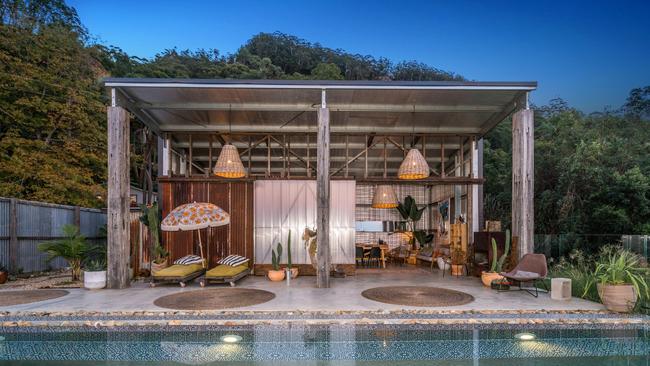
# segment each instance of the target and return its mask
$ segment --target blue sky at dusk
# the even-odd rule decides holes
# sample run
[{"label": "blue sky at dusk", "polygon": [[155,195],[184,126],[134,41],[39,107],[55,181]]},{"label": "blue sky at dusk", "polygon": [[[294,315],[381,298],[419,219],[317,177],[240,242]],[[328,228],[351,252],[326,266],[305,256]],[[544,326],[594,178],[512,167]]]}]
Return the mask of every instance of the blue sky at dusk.
[{"label": "blue sky at dusk", "polygon": [[531,96],[534,103],[543,104],[556,97],[561,97],[574,106],[587,112],[600,111],[607,107],[616,108],[623,104],[630,89],[650,85],[650,1],[629,2],[621,1],[558,2],[544,1],[531,2],[475,1],[326,1],[128,1],[70,0],[69,4],[76,8],[84,25],[104,44],[119,46],[129,54],[142,57],[151,57],[162,50],[175,47],[179,49],[217,48],[223,54],[232,53],[256,33],[280,31],[332,48],[338,48],[354,53],[386,57],[394,61],[415,60],[480,81],[539,81],[539,89]]}]

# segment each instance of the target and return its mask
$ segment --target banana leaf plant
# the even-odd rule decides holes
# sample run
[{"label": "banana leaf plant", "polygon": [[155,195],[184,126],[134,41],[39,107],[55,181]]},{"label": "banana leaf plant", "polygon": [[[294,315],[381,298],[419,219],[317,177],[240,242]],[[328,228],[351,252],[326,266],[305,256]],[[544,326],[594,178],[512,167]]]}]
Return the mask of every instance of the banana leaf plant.
[{"label": "banana leaf plant", "polygon": [[407,223],[408,228],[412,235],[411,244],[414,248],[417,241],[422,247],[433,240],[433,234],[427,234],[425,231],[416,229],[417,222],[421,219],[423,214],[426,209],[426,205],[419,209],[414,198],[409,195],[404,200],[404,202],[398,202],[397,210],[398,210],[401,216]]}]

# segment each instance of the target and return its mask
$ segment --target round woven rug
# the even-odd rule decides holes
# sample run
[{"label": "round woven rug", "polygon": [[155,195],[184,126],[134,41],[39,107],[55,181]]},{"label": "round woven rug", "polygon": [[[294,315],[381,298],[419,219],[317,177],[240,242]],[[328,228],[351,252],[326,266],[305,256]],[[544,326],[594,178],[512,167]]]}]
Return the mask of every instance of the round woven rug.
[{"label": "round woven rug", "polygon": [[68,294],[68,291],[55,289],[41,289],[37,290],[1,291],[0,294],[0,307],[5,306],[9,306],[25,304],[48,300],[62,297]]},{"label": "round woven rug", "polygon": [[241,288],[219,288],[211,289],[199,290],[168,295],[159,298],[154,301],[154,305],[165,308],[177,310],[217,310],[229,308],[243,307],[255,305],[267,302],[275,298],[275,293],[262,290]]},{"label": "round woven rug", "polygon": [[468,303],[474,301],[474,297],[466,293],[458,291],[434,287],[416,286],[391,286],[387,287],[378,287],[369,289],[362,292],[362,296],[368,299],[375,301],[389,304],[426,307],[438,307],[463,305]]}]

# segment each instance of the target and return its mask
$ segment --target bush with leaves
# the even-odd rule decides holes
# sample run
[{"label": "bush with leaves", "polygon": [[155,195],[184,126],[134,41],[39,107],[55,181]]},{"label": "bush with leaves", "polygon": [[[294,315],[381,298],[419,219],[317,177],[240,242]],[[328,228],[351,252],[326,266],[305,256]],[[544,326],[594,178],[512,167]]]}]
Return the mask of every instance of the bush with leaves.
[{"label": "bush with leaves", "polygon": [[71,225],[63,225],[62,230],[64,237],[60,239],[42,243],[38,245],[38,250],[48,254],[47,262],[49,263],[56,258],[61,257],[67,261],[72,271],[72,281],[79,280],[81,272],[82,265],[86,259],[98,250],[98,247],[88,245],[85,237],[79,231],[78,227]]}]

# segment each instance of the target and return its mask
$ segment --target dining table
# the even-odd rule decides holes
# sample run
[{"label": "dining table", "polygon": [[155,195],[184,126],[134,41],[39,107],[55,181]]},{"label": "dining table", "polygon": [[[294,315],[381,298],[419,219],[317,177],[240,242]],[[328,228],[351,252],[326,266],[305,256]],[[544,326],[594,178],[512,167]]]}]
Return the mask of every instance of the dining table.
[{"label": "dining table", "polygon": [[385,269],[386,267],[386,254],[389,250],[389,248],[388,244],[370,243],[355,243],[356,247],[361,247],[365,251],[363,252],[368,251],[374,247],[379,247],[380,249],[380,261],[382,265],[382,268]]}]

